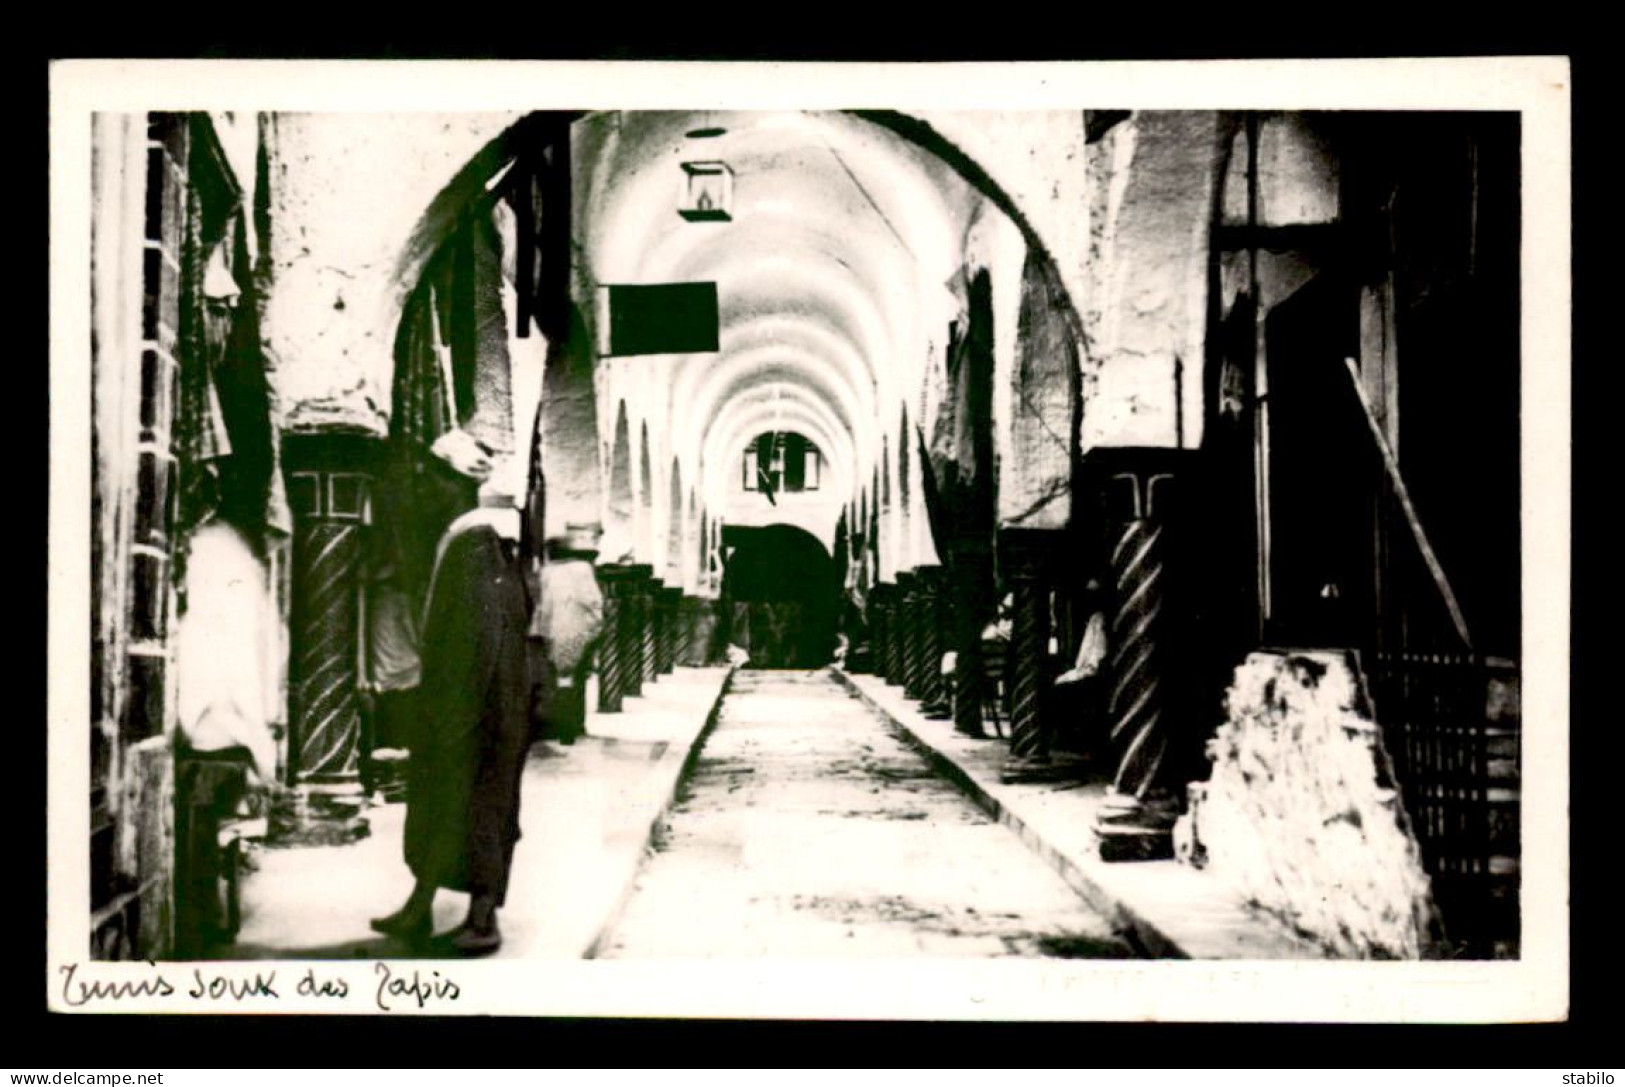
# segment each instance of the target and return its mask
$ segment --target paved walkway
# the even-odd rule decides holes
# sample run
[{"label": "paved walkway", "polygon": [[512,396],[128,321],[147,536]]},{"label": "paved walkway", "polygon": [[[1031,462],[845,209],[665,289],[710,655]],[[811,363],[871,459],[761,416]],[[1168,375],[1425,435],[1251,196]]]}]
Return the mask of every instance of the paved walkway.
[{"label": "paved walkway", "polygon": [[835,676],[898,726],[914,746],[985,811],[1017,833],[1054,870],[1121,931],[1130,934],[1142,953],[1154,957],[1241,960],[1326,958],[1324,951],[1253,908],[1212,874],[1171,860],[1109,863],[1100,859],[1092,828],[1106,785],[1001,784],[998,775],[1008,750],[1007,743],[966,737],[953,731],[951,722],[927,719],[902,692],[879,677],[835,671]]},{"label": "paved walkway", "polygon": [[827,672],[741,671],[736,673],[721,712],[640,876],[625,912],[601,945],[601,958],[683,957],[789,958],[1020,957],[1122,958],[1133,954],[1099,914],[1004,827],[988,817],[895,735],[883,718]]},{"label": "paved walkway", "polygon": [[[729,677],[727,668],[679,669],[626,701],[624,714],[589,717],[590,737],[568,748],[546,743],[534,747],[525,772],[518,848],[499,958],[694,956],[1119,956],[1134,950],[1151,956],[1241,960],[1323,957],[1315,947],[1255,912],[1210,874],[1170,861],[1108,864],[1099,860],[1091,830],[1104,787],[999,784],[1005,743],[961,737],[944,721],[927,720],[896,688],[868,675],[740,671],[678,808],[664,825],[683,770]],[[343,848],[255,849],[242,883],[243,923],[237,941],[211,956],[226,959],[401,958],[411,949],[370,932],[367,921],[402,902],[412,882],[401,856],[404,804],[372,808],[370,837]],[[466,907],[466,896],[441,891],[436,908],[437,930],[454,926]],[[653,835],[657,849],[639,874]]]},{"label": "paved walkway", "polygon": [[[521,803],[521,839],[516,848],[508,902],[499,915],[505,942],[495,958],[582,958],[630,888],[653,827],[672,799],[684,763],[715,704],[729,670],[680,668],[645,687],[643,697],[625,699],[623,714],[589,716],[588,737],[566,748],[546,741],[533,748],[525,770]],[[242,884],[243,922],[237,941],[216,956],[230,959],[383,958],[411,956],[409,947],[371,932],[367,921],[400,905],[413,882],[401,856],[405,806],[397,802],[370,810],[371,836],[345,847],[257,849]],[[436,904],[436,931],[452,928],[466,911],[467,896],[442,890]]]}]

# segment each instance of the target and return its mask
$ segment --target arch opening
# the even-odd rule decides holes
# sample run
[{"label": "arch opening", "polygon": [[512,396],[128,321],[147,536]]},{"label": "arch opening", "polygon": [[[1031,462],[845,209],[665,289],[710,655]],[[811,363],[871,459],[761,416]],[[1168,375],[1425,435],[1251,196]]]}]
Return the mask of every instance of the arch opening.
[{"label": "arch opening", "polygon": [[657,564],[654,541],[654,508],[655,498],[653,490],[649,428],[646,420],[640,423],[638,485],[634,501],[635,546],[638,560],[652,566]]},{"label": "arch opening", "polygon": [[666,570],[664,579],[668,585],[683,585],[684,511],[682,475],[680,461],[673,456],[670,467],[666,528]]},{"label": "arch opening", "polygon": [[632,487],[630,439],[625,402],[618,406],[612,447],[609,452],[609,486],[607,495],[605,523],[604,555],[613,561],[618,559],[630,548],[634,498]]},{"label": "arch opening", "polygon": [[[685,142],[693,117],[687,113],[558,111],[526,114],[480,151],[433,202],[413,232],[393,274],[397,283],[419,280],[463,215],[492,221],[507,242],[528,208],[537,249],[521,244],[503,254],[510,346],[531,317],[544,358],[535,392],[511,390],[513,417],[540,421],[544,470],[549,474],[548,533],[572,522],[603,520],[605,560],[648,562],[668,581],[707,586],[708,548],[737,513],[726,485],[739,478],[742,443],[764,430],[766,390],[784,386],[788,421],[817,451],[818,492],[830,508],[818,535],[827,553],[842,514],[852,579],[887,576],[933,553],[942,496],[958,487],[984,498],[998,467],[980,410],[971,425],[944,419],[963,407],[949,390],[930,391],[967,347],[945,331],[953,320],[987,337],[988,251],[976,250],[988,213],[1002,219],[1076,344],[1084,330],[1069,284],[1038,231],[1054,225],[1024,209],[998,163],[977,161],[978,140],[956,145],[954,124],[891,110],[718,114],[716,151],[752,182],[739,187],[732,222],[695,224],[673,213],[671,171],[696,149]],[[599,284],[708,278],[718,284],[720,351],[623,362],[600,356]],[[541,251],[550,237],[571,254],[562,277]],[[543,273],[563,307],[538,313]],[[745,517],[765,529],[773,512]],[[996,490],[987,522],[1000,517]],[[539,396],[540,412],[519,400]],[[652,471],[669,458],[670,474]]]},{"label": "arch opening", "polygon": [[721,587],[727,641],[748,654],[748,668],[815,668],[828,664],[833,655],[839,610],[841,584],[834,557],[815,536],[794,525],[778,523],[761,526],[725,526],[722,535],[726,556]]}]

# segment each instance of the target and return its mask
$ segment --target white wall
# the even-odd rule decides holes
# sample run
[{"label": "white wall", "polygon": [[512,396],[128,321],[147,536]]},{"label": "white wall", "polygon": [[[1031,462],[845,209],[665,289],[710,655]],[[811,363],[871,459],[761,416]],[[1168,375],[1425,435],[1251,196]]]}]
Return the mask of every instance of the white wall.
[{"label": "white wall", "polygon": [[286,113],[272,115],[270,152],[271,290],[263,329],[275,363],[273,382],[286,411],[286,426],[295,432],[342,426],[381,435],[387,431],[395,336],[403,294],[412,287],[400,266],[407,244],[432,201],[477,152],[522,115],[518,114],[332,114]]}]

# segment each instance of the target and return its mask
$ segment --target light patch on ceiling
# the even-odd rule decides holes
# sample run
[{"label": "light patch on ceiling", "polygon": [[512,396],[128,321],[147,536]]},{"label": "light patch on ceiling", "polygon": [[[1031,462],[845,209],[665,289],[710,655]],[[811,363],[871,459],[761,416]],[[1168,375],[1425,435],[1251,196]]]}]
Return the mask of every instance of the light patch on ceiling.
[{"label": "light patch on ceiling", "polygon": [[[669,395],[661,397],[686,473],[707,491],[727,473],[713,465],[712,443],[760,420],[757,394],[765,381],[795,388],[794,399],[835,469],[867,474],[882,415],[889,418],[908,368],[924,365],[940,321],[942,284],[959,266],[966,224],[986,201],[937,157],[869,121],[840,112],[635,112],[590,116],[577,125],[576,228],[590,283],[714,282],[719,285],[721,352],[680,356],[657,372]],[[677,214],[687,160],[725,161],[734,179],[731,222],[687,222]],[[647,382],[652,371],[615,371],[614,382]],[[691,138],[696,129],[722,129],[715,137]]]}]

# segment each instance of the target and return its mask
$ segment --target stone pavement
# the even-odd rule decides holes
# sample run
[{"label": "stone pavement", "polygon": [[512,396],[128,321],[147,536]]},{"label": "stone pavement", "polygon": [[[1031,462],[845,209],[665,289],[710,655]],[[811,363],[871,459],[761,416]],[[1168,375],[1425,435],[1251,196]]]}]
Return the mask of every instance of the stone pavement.
[{"label": "stone pavement", "polygon": [[610,928],[599,954],[604,958],[840,959],[1133,958],[1135,952],[1067,883],[938,773],[891,729],[885,717],[824,670],[744,670],[736,673],[725,702],[660,832],[622,917]]},{"label": "stone pavement", "polygon": [[[520,840],[516,848],[507,903],[499,915],[505,942],[495,958],[580,958],[587,955],[630,889],[655,826],[671,802],[687,760],[719,701],[730,669],[681,667],[643,687],[643,696],[626,698],[622,714],[588,716],[588,737],[567,747],[544,741],[533,747],[523,775]],[[401,854],[405,804],[395,803],[369,809],[370,836],[346,846],[254,850],[241,885],[243,918],[236,942],[211,954],[217,959],[328,959],[412,957],[408,946],[370,931],[368,920],[397,908],[413,883]],[[435,908],[437,932],[454,927],[466,911],[467,896],[441,890]]]},{"label": "stone pavement", "polygon": [[992,816],[1009,827],[1118,930],[1129,935],[1150,957],[1240,960],[1326,958],[1325,952],[1272,918],[1255,911],[1211,873],[1171,860],[1110,863],[1100,860],[1092,828],[1107,787],[1103,784],[1002,784],[998,776],[1008,748],[1004,742],[966,737],[954,731],[951,721],[927,719],[902,691],[874,675],[852,674],[836,669],[833,673],[883,714],[949,779]]},{"label": "stone pavement", "polygon": [[[508,902],[500,915],[505,941],[496,958],[577,959],[615,950],[606,940],[625,909],[632,920],[646,905],[627,905],[652,840],[677,797],[685,765],[707,730],[731,673],[730,668],[679,668],[625,701],[623,714],[589,716],[588,737],[567,748],[548,742],[534,746],[525,770],[518,842]],[[1203,959],[1322,958],[1322,951],[1249,908],[1211,874],[1170,861],[1107,864],[1096,856],[1091,829],[1104,786],[1004,785],[997,779],[1006,744],[958,736],[947,721],[927,720],[900,690],[871,675],[850,675],[837,669],[831,673],[888,720],[939,772],[994,819],[1008,827],[1098,915],[1103,953],[1111,932],[1124,933],[1146,956]],[[243,918],[236,942],[210,953],[217,960],[411,958],[411,948],[371,932],[367,920],[398,907],[412,884],[400,852],[405,805],[387,804],[369,809],[370,836],[347,846],[253,850],[241,886]],[[441,891],[436,904],[436,930],[450,929],[462,918],[467,896]],[[770,791],[750,816],[767,828],[786,819]],[[956,941],[937,939],[928,954],[987,954],[949,950]],[[1001,954],[1033,953],[1005,942]]]}]

